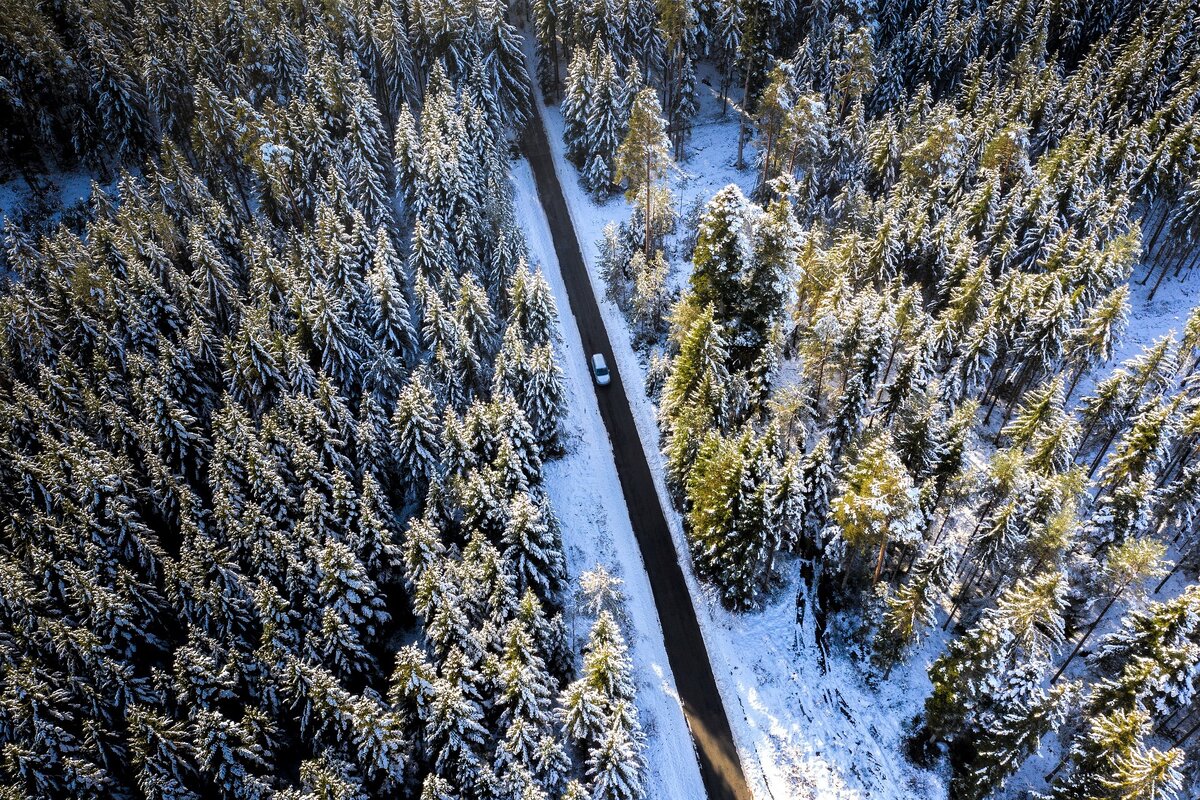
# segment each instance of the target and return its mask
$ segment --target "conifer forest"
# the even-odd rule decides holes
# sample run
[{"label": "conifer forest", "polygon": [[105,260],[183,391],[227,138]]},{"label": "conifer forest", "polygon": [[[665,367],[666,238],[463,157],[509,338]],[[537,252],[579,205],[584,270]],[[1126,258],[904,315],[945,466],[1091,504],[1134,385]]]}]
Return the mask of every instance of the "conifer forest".
[{"label": "conifer forest", "polygon": [[0,800],[366,800],[1194,800],[1200,796],[1200,0],[0,0]]}]

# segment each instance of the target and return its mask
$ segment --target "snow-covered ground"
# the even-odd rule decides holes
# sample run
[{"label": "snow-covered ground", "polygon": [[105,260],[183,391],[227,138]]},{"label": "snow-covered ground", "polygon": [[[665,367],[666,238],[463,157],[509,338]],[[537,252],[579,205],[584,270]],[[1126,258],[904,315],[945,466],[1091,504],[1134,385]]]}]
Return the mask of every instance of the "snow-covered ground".
[{"label": "snow-covered ground", "polygon": [[[41,180],[45,182],[43,202],[43,207],[54,214],[89,197],[94,176],[88,171],[69,171],[53,173],[41,176]],[[13,216],[30,207],[35,199],[24,179],[18,176],[13,176],[0,183],[0,219]]]},{"label": "snow-covered ground", "polygon": [[[627,512],[608,437],[597,405],[586,358],[571,311],[547,222],[539,202],[529,164],[523,160],[514,164],[515,207],[526,236],[531,259],[539,264],[552,287],[562,321],[563,338],[560,356],[567,384],[567,455],[544,465],[551,501],[562,526],[569,572],[573,579],[599,565],[623,580],[630,645],[642,722],[648,733],[649,773],[646,780],[647,798],[697,798],[705,796],[698,765],[665,652],[661,626],[639,550]],[[591,620],[568,609],[568,619],[576,651],[582,647]]]},{"label": "snow-covered ground", "polygon": [[1146,275],[1147,266],[1137,265],[1130,280],[1130,296],[1131,312],[1127,329],[1116,345],[1113,361],[1082,379],[1075,397],[1081,397],[1093,387],[1098,379],[1104,379],[1116,365],[1140,352],[1142,348],[1153,344],[1155,340],[1172,331],[1180,335],[1191,309],[1200,304],[1200,269],[1183,280],[1169,275],[1163,282],[1152,301],[1146,300],[1157,277],[1157,270],[1145,286],[1139,284]]}]

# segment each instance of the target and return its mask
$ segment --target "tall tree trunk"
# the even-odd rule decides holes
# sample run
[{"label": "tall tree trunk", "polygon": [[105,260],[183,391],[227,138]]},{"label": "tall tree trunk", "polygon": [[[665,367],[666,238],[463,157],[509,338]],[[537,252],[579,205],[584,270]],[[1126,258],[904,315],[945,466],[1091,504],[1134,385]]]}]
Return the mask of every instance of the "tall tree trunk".
[{"label": "tall tree trunk", "polygon": [[1081,364],[1080,364],[1069,384],[1067,392],[1064,399],[1064,405],[1068,404],[1082,376],[1086,370],[1087,366],[1086,362]]},{"label": "tall tree trunk", "polygon": [[745,169],[744,148],[746,142],[747,124],[749,112],[749,95],[752,71],[753,59],[751,58],[747,64],[739,126],[737,161],[735,165],[737,169]]},{"label": "tall tree trunk", "polygon": [[1179,445],[1176,451],[1171,457],[1167,465],[1160,473],[1156,483],[1156,488],[1160,488],[1166,485],[1176,472],[1184,466],[1191,459],[1196,439],[1196,434],[1192,434]]},{"label": "tall tree trunk", "polygon": [[[751,82],[755,60],[753,50],[748,54],[745,69],[745,76],[741,114],[739,125],[738,150],[736,166],[739,170],[745,168],[744,155],[744,147],[746,138],[749,110]],[[757,33],[758,27],[759,11],[757,3],[749,31]]]},{"label": "tall tree trunk", "polygon": [[872,583],[877,584],[881,574],[885,559],[886,549],[888,545],[889,536],[885,535],[881,543],[872,578]]},{"label": "tall tree trunk", "polygon": [[1200,247],[1197,247],[1190,260],[1187,267],[1187,273],[1189,274],[1200,262]]},{"label": "tall tree trunk", "polygon": [[1052,770],[1044,776],[1044,780],[1048,785],[1066,764],[1070,756],[1071,752],[1069,748],[1064,748],[1064,752],[1053,770]]},{"label": "tall tree trunk", "polygon": [[1081,650],[1092,634],[1111,608],[1124,592],[1127,586],[1122,584],[1109,600],[1096,618],[1089,626],[1068,657],[1062,664],[1050,680],[1051,685],[1056,683]]},{"label": "tall tree trunk", "polygon": [[553,99],[557,103],[561,98],[560,57],[558,43],[557,27],[554,28],[551,40],[551,46],[553,69]]},{"label": "tall tree trunk", "polygon": [[898,341],[899,337],[894,337],[890,350],[888,359],[879,382],[880,386],[876,393],[875,402],[877,406],[882,400],[883,394],[887,387],[887,383],[898,347]]},{"label": "tall tree trunk", "polygon": [[1085,428],[1081,434],[1073,460],[1077,460],[1082,454],[1086,446],[1086,444],[1096,424],[1096,419],[1093,418]]},{"label": "tall tree trunk", "polygon": [[1198,719],[1196,723],[1186,732],[1181,736],[1176,738],[1172,745],[1174,747],[1178,747],[1186,742],[1195,734],[1200,730],[1200,719]]},{"label": "tall tree trunk", "polygon": [[846,566],[841,585],[841,587],[844,591],[848,585],[849,578],[857,561],[857,552],[855,551],[850,553],[851,554]]},{"label": "tall tree trunk", "polygon": [[644,214],[644,225],[645,229],[644,252],[648,268],[651,255],[651,158],[649,150],[647,150],[645,179],[646,183],[646,194]]},{"label": "tall tree trunk", "polygon": [[1158,238],[1166,224],[1170,216],[1170,204],[1166,203],[1154,232],[1148,245],[1146,251],[1147,256],[1152,254],[1157,243]]},{"label": "tall tree trunk", "polygon": [[976,578],[980,569],[980,565],[974,565],[971,573],[967,580],[963,584],[958,595],[955,600],[946,621],[942,627],[943,631],[948,630],[961,606],[970,590],[973,589]]},{"label": "tall tree trunk", "polygon": [[983,425],[988,425],[998,399],[998,391],[1000,382],[1007,372],[1005,365],[1007,361],[1007,352],[1001,359],[1001,360],[994,365],[992,374],[984,391],[984,396],[991,395],[990,405],[983,421]]},{"label": "tall tree trunk", "polygon": [[1166,584],[1180,569],[1185,559],[1181,554],[1181,557],[1177,559],[1171,570],[1166,574],[1155,588],[1153,593],[1158,594]]},{"label": "tall tree trunk", "polygon": [[773,148],[775,136],[773,131],[768,130],[766,134],[766,139],[762,169],[760,174],[759,187],[761,189],[765,187],[769,180],[769,175],[771,171],[771,164],[773,156]]},{"label": "tall tree trunk", "polygon": [[1099,466],[1103,458],[1106,454],[1117,434],[1117,430],[1115,428],[1108,436],[1098,451],[1095,458],[1089,467],[1088,478],[1092,478],[1096,470]]},{"label": "tall tree trunk", "polygon": [[999,433],[1010,421],[1017,404],[1024,394],[1031,380],[1032,372],[1028,368],[1023,366],[1017,377],[1017,382],[1015,390],[1006,407],[1005,413],[997,432],[997,438],[999,437]]},{"label": "tall tree trunk", "polygon": [[1162,270],[1159,275],[1147,298],[1148,302],[1153,300],[1164,279],[1169,271],[1170,266],[1169,262],[1163,264]]}]

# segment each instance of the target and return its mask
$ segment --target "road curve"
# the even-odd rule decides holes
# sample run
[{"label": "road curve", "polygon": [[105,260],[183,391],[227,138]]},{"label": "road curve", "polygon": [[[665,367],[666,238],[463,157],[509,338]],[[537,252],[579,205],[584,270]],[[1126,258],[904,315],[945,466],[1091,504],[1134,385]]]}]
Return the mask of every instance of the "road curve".
[{"label": "road curve", "polygon": [[532,101],[534,112],[521,138],[522,151],[531,164],[538,195],[548,221],[571,308],[586,354],[603,353],[613,376],[609,386],[595,387],[598,405],[609,436],[626,505],[648,575],[662,628],[666,651],[697,754],[702,778],[709,800],[752,800],[690,596],[627,398],[554,165],[541,115]]}]

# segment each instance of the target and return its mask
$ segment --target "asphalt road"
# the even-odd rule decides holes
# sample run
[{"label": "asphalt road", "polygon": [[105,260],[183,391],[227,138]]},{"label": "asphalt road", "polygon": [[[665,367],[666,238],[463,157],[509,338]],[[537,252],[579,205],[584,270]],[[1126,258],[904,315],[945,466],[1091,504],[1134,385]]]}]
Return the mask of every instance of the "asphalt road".
[{"label": "asphalt road", "polygon": [[702,777],[709,800],[752,800],[734,743],[726,712],[719,694],[692,601],[657,494],[613,354],[556,172],[541,117],[535,112],[522,137],[522,149],[532,168],[539,197],[547,218],[573,313],[586,354],[603,353],[613,378],[607,387],[595,387],[599,408],[610,439],[626,505],[650,581],[664,637],[666,651],[698,757]]}]

